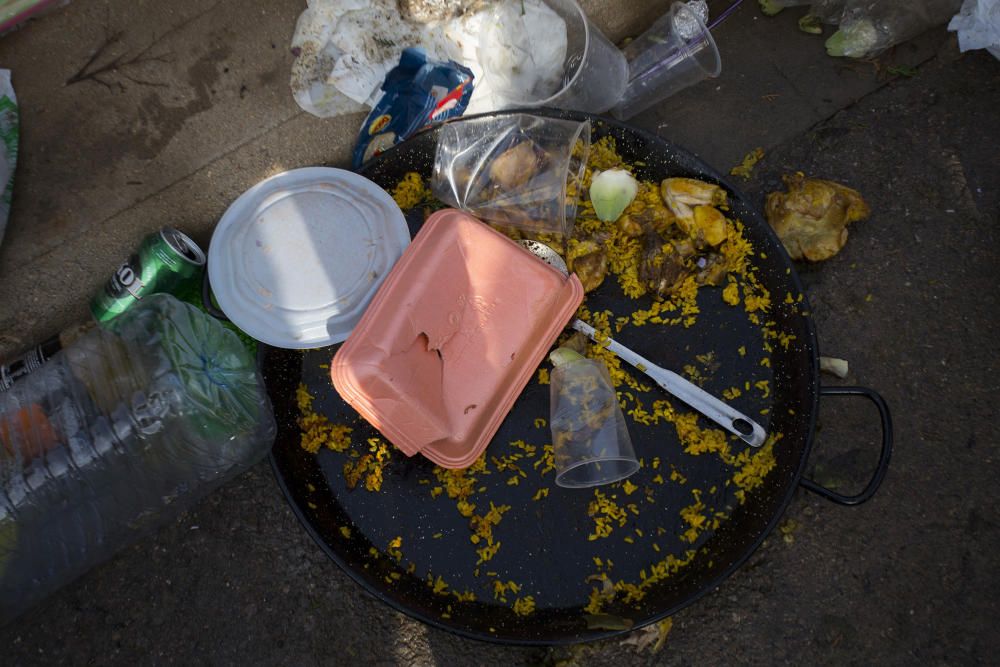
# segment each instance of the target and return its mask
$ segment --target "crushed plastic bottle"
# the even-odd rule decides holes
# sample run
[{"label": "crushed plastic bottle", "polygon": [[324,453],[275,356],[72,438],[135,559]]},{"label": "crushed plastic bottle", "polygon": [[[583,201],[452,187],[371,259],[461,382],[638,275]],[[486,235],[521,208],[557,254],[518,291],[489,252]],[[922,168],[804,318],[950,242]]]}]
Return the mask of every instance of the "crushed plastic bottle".
[{"label": "crushed plastic bottle", "polygon": [[0,396],[0,623],[5,623],[36,602],[178,514],[213,489],[257,463],[271,447],[276,431],[272,410],[253,357],[235,335],[205,313],[166,294],[156,294],[116,320],[111,331],[95,328]]}]

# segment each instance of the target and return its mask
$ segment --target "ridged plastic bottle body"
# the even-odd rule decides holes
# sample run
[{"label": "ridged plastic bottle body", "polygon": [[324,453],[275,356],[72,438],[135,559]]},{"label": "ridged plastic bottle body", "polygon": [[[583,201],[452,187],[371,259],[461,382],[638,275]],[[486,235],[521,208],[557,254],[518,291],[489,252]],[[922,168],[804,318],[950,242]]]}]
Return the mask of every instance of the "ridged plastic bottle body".
[{"label": "ridged plastic bottle body", "polygon": [[264,455],[273,436],[263,413],[261,427],[231,434],[204,431],[169,358],[155,345],[138,345],[99,329],[88,334],[0,396],[0,623],[8,620],[155,527],[172,518],[217,485],[247,469]]}]

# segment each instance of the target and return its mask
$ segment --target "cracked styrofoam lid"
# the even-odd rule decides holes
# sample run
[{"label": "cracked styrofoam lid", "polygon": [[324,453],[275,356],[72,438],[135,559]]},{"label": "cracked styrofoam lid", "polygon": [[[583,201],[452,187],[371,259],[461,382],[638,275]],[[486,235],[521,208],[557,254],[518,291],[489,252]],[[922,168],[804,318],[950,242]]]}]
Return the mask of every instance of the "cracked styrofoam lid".
[{"label": "cracked styrofoam lid", "polygon": [[301,349],[321,347],[344,341],[410,240],[405,218],[393,199],[377,185],[356,173],[334,168],[312,167],[288,171],[274,176],[249,189],[230,206],[215,229],[209,249],[208,268],[210,282],[218,304],[228,318],[253,338],[275,347]]}]

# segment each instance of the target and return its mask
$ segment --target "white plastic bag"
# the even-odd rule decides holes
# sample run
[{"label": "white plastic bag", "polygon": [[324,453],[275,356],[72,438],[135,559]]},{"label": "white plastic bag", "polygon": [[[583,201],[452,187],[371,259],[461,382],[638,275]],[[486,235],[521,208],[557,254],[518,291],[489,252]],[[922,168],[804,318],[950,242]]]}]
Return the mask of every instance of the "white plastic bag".
[{"label": "white plastic bag", "polygon": [[1000,0],[965,0],[958,14],[954,16],[948,26],[949,31],[957,32],[960,52],[977,49],[985,49],[996,58],[1000,60]]},{"label": "white plastic bag", "polygon": [[396,0],[309,0],[308,7],[299,17],[291,46],[296,58],[292,66],[290,86],[295,99],[301,108],[316,116],[327,117],[362,111],[371,106],[388,71],[397,64],[404,47],[421,46],[431,60],[454,60],[455,47],[445,36],[440,26],[407,22],[401,17]]},{"label": "white plastic bag", "polygon": [[837,57],[871,58],[896,45],[912,39],[926,30],[946,23],[959,8],[962,0],[910,0],[903,2],[896,0],[848,0],[839,22],[839,29],[826,41],[826,48],[829,55]]},{"label": "white plastic bag", "polygon": [[[442,61],[453,60],[471,69],[475,76],[475,90],[465,113],[485,112],[511,105],[504,88],[509,84],[516,88],[534,85],[533,79],[562,74],[566,43],[565,24],[540,0],[411,0],[405,5],[419,16],[408,21],[397,0],[308,0],[308,7],[299,17],[291,45],[296,58],[292,66],[290,85],[295,100],[303,110],[322,118],[362,111],[374,105],[386,75],[398,62],[404,47],[421,47],[430,60]],[[533,18],[530,31],[546,35],[548,52],[527,54],[528,76],[511,82],[485,76],[480,55],[503,59],[516,59],[524,35],[514,35],[512,43],[494,44],[482,55],[480,33],[496,26],[495,10],[505,8],[520,17],[522,11]],[[434,6],[447,15],[458,13],[445,20],[424,22],[422,11]]]}]

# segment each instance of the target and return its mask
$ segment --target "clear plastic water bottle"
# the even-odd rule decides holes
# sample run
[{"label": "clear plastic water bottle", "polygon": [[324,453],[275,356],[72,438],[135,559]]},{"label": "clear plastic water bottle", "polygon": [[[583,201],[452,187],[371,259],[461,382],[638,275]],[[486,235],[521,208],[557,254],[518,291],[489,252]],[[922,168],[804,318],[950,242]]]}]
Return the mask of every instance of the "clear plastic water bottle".
[{"label": "clear plastic water bottle", "polygon": [[115,320],[112,330],[95,329],[55,355],[50,361],[0,395],[0,622],[6,622],[58,588],[185,509],[204,494],[258,462],[272,446],[276,430],[272,410],[254,360],[235,334],[196,308],[165,294],[147,296],[141,304]]}]

